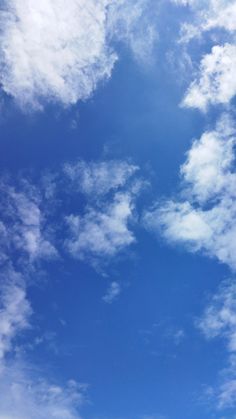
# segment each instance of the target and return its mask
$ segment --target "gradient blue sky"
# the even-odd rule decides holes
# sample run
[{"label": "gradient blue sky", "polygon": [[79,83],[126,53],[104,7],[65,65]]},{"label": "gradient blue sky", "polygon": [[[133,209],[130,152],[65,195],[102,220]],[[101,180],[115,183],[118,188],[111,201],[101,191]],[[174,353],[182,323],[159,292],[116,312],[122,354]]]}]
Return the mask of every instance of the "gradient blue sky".
[{"label": "gradient blue sky", "polygon": [[232,0],[171,0],[165,1],[141,0],[44,0],[38,5],[32,0],[2,0],[1,6],[0,65],[1,97],[0,184],[1,192],[0,215],[0,419],[236,419],[236,285],[235,281],[236,259],[235,119],[236,69],[236,2]]}]

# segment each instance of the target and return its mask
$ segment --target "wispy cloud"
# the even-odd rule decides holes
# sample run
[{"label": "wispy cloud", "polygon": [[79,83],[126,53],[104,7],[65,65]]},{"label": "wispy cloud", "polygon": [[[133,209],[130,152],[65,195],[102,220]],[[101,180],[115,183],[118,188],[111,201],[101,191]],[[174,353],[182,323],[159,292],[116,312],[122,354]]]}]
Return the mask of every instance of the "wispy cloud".
[{"label": "wispy cloud", "polygon": [[31,313],[31,309],[29,301],[27,300],[25,288],[21,278],[19,279],[20,275],[9,271],[4,274],[7,275],[6,282],[2,283],[0,291],[0,362],[4,362],[5,357],[8,352],[10,352],[13,346],[14,339],[25,329],[29,326],[29,321]]},{"label": "wispy cloud", "polygon": [[236,5],[235,1],[227,0],[211,0],[207,1],[195,0],[172,0],[172,2],[176,4],[181,6],[190,7],[193,13],[192,18],[192,24],[186,23],[182,23],[182,41],[187,42],[193,38],[198,37],[203,33],[211,30],[218,29],[223,29],[229,33],[233,35],[236,28],[235,18],[236,14]]},{"label": "wispy cloud", "polygon": [[119,283],[115,281],[113,281],[109,286],[107,290],[105,296],[104,294],[103,298],[102,298],[104,302],[109,304],[113,303],[113,301],[117,299],[121,292],[121,287]]},{"label": "wispy cloud", "polygon": [[2,259],[4,256],[4,252],[14,248],[28,256],[31,261],[42,258],[53,258],[57,256],[57,252],[52,243],[51,243],[46,230],[44,216],[40,208],[40,198],[33,186],[23,180],[18,190],[8,182],[1,181],[0,188],[4,203],[0,206],[1,216],[1,230],[2,228],[4,238],[1,242],[1,251]]},{"label": "wispy cloud", "polygon": [[77,190],[93,198],[107,194],[108,192],[124,186],[128,180],[138,169],[138,167],[125,161],[114,160],[94,162],[86,162],[81,160],[74,164],[68,163],[64,166],[64,171]]},{"label": "wispy cloud", "polygon": [[227,408],[231,408],[236,406],[236,376],[235,372],[236,360],[236,288],[235,279],[223,282],[218,291],[212,298],[205,310],[205,311],[201,319],[197,323],[198,328],[203,332],[207,339],[211,339],[216,338],[225,340],[227,344],[228,356],[228,367],[223,370],[220,375],[219,384],[212,388],[211,394],[216,398],[218,408],[222,409]]},{"label": "wispy cloud", "polygon": [[46,418],[53,419],[81,419],[78,409],[85,400],[84,386],[78,384],[72,380],[67,383],[63,386],[55,384],[48,379],[33,368],[28,364],[19,360],[8,362],[0,373],[0,419],[42,419]]},{"label": "wispy cloud", "polygon": [[73,381],[69,381],[64,387],[52,383],[47,374],[34,369],[28,361],[26,345],[24,349],[24,361],[18,357],[21,351],[20,338],[22,343],[23,332],[28,328],[34,328],[31,316],[33,312],[27,293],[29,282],[32,286],[43,259],[54,257],[58,253],[48,239],[43,212],[40,208],[40,191],[24,180],[20,178],[19,185],[14,187],[7,180],[1,179],[1,192],[5,202],[0,207],[1,222],[0,226],[2,234],[0,242],[0,265],[1,269],[0,280],[0,419],[7,419],[43,418],[80,419],[78,409],[83,399],[83,389]]}]

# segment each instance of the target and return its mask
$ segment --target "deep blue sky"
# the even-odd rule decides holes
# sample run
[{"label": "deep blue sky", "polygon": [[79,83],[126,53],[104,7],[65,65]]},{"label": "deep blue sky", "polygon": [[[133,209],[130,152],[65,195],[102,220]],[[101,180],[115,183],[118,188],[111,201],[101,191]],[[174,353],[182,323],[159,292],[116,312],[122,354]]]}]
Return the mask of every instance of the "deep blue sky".
[{"label": "deep blue sky", "polygon": [[[223,44],[225,39],[217,27],[215,37],[203,33],[201,40],[194,39],[186,46],[177,42],[182,21],[187,21],[199,11],[167,3],[161,5],[159,13],[153,20],[158,34],[148,62],[139,62],[123,41],[112,41],[119,58],[109,79],[98,83],[95,92],[85,100],[78,99],[77,104],[62,106],[60,101],[53,104],[45,96],[43,110],[24,109],[3,89],[0,150],[1,184],[10,186],[20,193],[26,180],[41,192],[40,211],[48,236],[58,251],[58,256],[51,260],[30,261],[30,267],[26,269],[23,246],[9,252],[11,265],[27,272],[27,296],[32,308],[30,328],[16,335],[9,359],[16,356],[17,348],[24,360],[54,382],[62,384],[70,379],[88,384],[86,400],[79,409],[82,419],[234,419],[235,403],[217,409],[217,391],[212,387],[220,385],[222,370],[228,365],[225,339],[206,340],[196,324],[221,283],[226,279],[234,276],[232,265],[218,262],[219,256],[204,243],[202,252],[195,252],[182,242],[178,243],[165,240],[165,236],[145,227],[144,215],[155,204],[170,199],[184,199],[180,170],[194,139],[199,139],[206,130],[213,130],[223,111],[229,109],[218,103],[205,112],[180,106],[187,89],[197,73],[201,59],[215,43]],[[82,218],[92,205],[105,211],[112,199],[112,191],[104,198],[88,197],[68,184],[63,171],[64,165],[82,161],[86,164],[111,161],[124,161],[139,167],[137,178],[147,183],[138,194],[133,215],[128,225],[137,240],[128,246],[124,246],[111,257],[106,254],[73,258],[64,246],[69,234],[64,218],[73,213]],[[51,202],[42,191],[42,177],[50,173],[54,178],[56,191]],[[109,304],[103,298],[112,282],[119,283],[120,293]],[[2,203],[3,220],[10,231],[20,224],[13,215],[8,219],[3,209],[7,204]],[[205,209],[214,204],[197,202],[195,207]],[[192,67],[185,62],[186,54],[192,59]],[[38,419],[38,416],[25,417],[24,412],[20,419]],[[208,13],[216,13],[212,6]],[[234,114],[232,101],[230,113]],[[7,265],[4,259],[3,272]]]}]

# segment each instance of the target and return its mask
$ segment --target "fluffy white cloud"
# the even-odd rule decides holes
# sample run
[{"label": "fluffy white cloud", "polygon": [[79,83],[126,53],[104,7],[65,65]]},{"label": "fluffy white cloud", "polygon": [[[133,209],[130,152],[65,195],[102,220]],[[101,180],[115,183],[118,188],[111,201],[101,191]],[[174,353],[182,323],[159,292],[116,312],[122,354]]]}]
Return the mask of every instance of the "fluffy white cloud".
[{"label": "fluffy white cloud", "polygon": [[[121,25],[126,27],[126,34],[121,39],[129,44],[137,55],[142,50],[134,45],[141,39],[137,35],[132,36],[135,25],[134,19],[142,23],[143,13],[142,1],[138,1],[135,8],[132,2],[126,2],[118,0],[42,0],[38,3],[33,0],[4,0],[4,6],[1,10],[0,63],[1,74],[0,79],[2,88],[7,94],[11,95],[22,108],[43,108],[44,104],[50,102],[56,102],[64,106],[68,106],[85,99],[91,95],[99,82],[110,77],[117,55],[111,47],[112,39],[121,33],[118,29]],[[144,40],[148,38],[151,44],[151,38],[149,26],[145,24]]]},{"label": "fluffy white cloud", "polygon": [[84,401],[83,387],[72,380],[68,382],[65,386],[61,386],[53,384],[43,377],[38,376],[28,365],[18,361],[7,363],[4,368],[0,373],[0,419],[65,419],[81,419],[78,409]]},{"label": "fluffy white cloud", "polygon": [[186,163],[182,166],[181,171],[183,182],[181,195],[185,200],[174,201],[170,200],[162,204],[158,204],[155,208],[145,214],[145,223],[148,228],[161,234],[170,242],[184,244],[192,251],[202,250],[209,255],[217,257],[219,261],[226,263],[234,270],[236,269],[236,196],[235,188],[236,178],[233,165],[234,159],[235,134],[234,128],[226,117],[220,121],[215,131],[204,133],[200,140],[194,142],[192,147],[188,154]]},{"label": "fluffy white cloud", "polygon": [[72,0],[68,1],[62,0],[45,0],[38,2],[31,0],[12,0],[6,3],[1,18],[2,25],[1,38],[1,83],[5,92],[11,95],[23,106],[40,107],[43,99],[61,102],[64,106],[75,103],[80,99],[85,99],[91,94],[98,82],[104,78],[109,77],[117,56],[106,46],[106,10],[110,0]]},{"label": "fluffy white cloud", "polygon": [[94,197],[100,196],[106,194],[110,191],[124,186],[128,180],[139,168],[124,161],[108,160],[110,161],[94,162],[87,163],[84,161],[80,161],[75,164],[65,164],[64,171],[77,188],[79,190],[85,194]]},{"label": "fluffy white cloud", "polygon": [[185,186],[190,188],[189,192],[194,196],[196,200],[203,203],[204,202],[226,192],[226,189],[230,195],[234,195],[235,174],[233,172],[235,139],[234,134],[234,129],[227,119],[222,119],[222,123],[218,124],[217,130],[204,133],[200,139],[194,142],[191,148],[187,154],[187,159],[181,168],[181,174],[184,179]]},{"label": "fluffy white cloud", "polygon": [[89,258],[93,260],[98,258],[111,257],[121,251],[126,247],[135,242],[135,237],[130,227],[131,223],[134,219],[135,209],[135,199],[144,185],[143,181],[134,176],[139,168],[125,161],[108,160],[110,161],[92,162],[88,163],[80,161],[74,165],[65,165],[64,170],[69,177],[73,188],[78,191],[84,194],[86,200],[83,208],[78,208],[78,213],[74,212],[66,217],[66,222],[69,228],[68,238],[65,241],[66,248],[73,257],[81,259]]},{"label": "fluffy white cloud", "polygon": [[109,304],[110,304],[116,299],[117,299],[121,292],[121,288],[119,283],[115,281],[113,281],[108,288],[105,295],[103,297],[103,301]]},{"label": "fluffy white cloud", "polygon": [[88,209],[84,216],[75,215],[71,215],[66,218],[71,232],[71,237],[66,242],[66,246],[68,250],[74,257],[83,259],[86,256],[105,257],[114,255],[121,250],[135,241],[134,234],[128,229],[128,223],[132,216],[133,210],[132,197],[127,193],[117,193],[111,203],[104,202],[102,209],[88,208]]},{"label": "fluffy white cloud", "polygon": [[201,62],[199,72],[199,76],[197,80],[193,81],[189,88],[183,101],[183,106],[197,108],[203,111],[206,111],[209,105],[226,104],[236,95],[236,82],[235,78],[236,68],[236,45],[226,44],[222,46],[218,45],[213,47],[211,53],[204,56]]}]

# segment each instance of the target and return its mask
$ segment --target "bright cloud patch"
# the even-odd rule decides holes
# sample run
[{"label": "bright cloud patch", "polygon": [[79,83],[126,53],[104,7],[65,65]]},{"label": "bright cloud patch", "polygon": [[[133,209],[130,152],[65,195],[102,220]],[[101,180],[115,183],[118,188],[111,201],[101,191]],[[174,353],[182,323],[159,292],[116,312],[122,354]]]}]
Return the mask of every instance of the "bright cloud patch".
[{"label": "bright cloud patch", "polygon": [[170,200],[145,214],[145,222],[149,229],[156,231],[163,235],[169,242],[185,244],[192,251],[202,250],[211,256],[215,256],[220,261],[229,265],[232,269],[236,270],[236,195],[235,191],[236,175],[233,169],[235,138],[235,132],[229,121],[225,117],[214,131],[205,133],[199,141],[195,141],[188,155],[186,163],[182,167],[183,184],[182,195],[187,199],[178,201]]},{"label": "bright cloud patch", "polygon": [[[0,79],[3,90],[14,98],[22,108],[42,108],[46,102],[54,102],[67,106],[74,104],[79,100],[84,100],[91,95],[99,82],[110,77],[117,56],[110,45],[114,36],[119,38],[119,25],[126,26],[126,35],[123,34],[122,40],[128,43],[134,51],[134,40],[138,43],[141,36],[131,36],[134,29],[134,19],[142,20],[143,2],[139,1],[136,6],[136,13],[131,14],[132,6],[129,2],[125,5],[121,0],[43,0],[39,2],[32,0],[11,0],[8,2],[4,0],[4,7],[1,12],[1,35],[0,64],[1,74]],[[149,36],[149,26],[145,24],[144,42]],[[124,6],[128,14],[123,13]],[[135,55],[140,51],[136,47]]]},{"label": "bright cloud patch", "polygon": [[132,199],[130,195],[118,193],[114,196],[114,201],[107,205],[104,201],[104,209],[99,209],[89,208],[84,216],[71,215],[66,218],[71,232],[71,238],[66,241],[67,248],[74,257],[83,258],[87,255],[102,256],[112,256],[136,240],[128,227],[128,222],[132,215],[133,210]]},{"label": "bright cloud patch", "polygon": [[11,0],[6,6],[1,18],[3,26],[1,37],[2,50],[1,55],[1,83],[5,92],[11,95],[23,106],[40,107],[43,99],[59,102],[66,106],[75,103],[80,99],[85,99],[91,94],[99,81],[109,76],[117,56],[111,52],[106,44],[106,32],[105,28],[106,10],[109,1],[103,0],[96,1],[92,0],[54,0],[37,2],[30,0]]},{"label": "bright cloud patch", "polygon": [[209,31],[215,29],[223,29],[231,34],[233,34],[236,29],[236,2],[233,0],[211,0],[207,1],[195,0],[172,0],[172,2],[178,5],[191,7],[192,11],[193,11],[192,22],[191,24],[187,23],[182,23],[182,41],[188,42],[191,38],[198,37],[203,32]]},{"label": "bright cloud patch", "polygon": [[134,219],[135,199],[142,185],[141,181],[134,179],[134,175],[139,168],[125,161],[112,161],[93,162],[87,163],[80,161],[74,165],[66,165],[64,169],[70,180],[70,183],[75,190],[82,192],[86,197],[86,201],[87,205],[78,214],[74,213],[66,216],[66,223],[69,229],[68,237],[65,241],[66,248],[73,257],[81,259],[90,258],[105,258],[113,256],[135,241],[134,235],[130,228],[130,223]]},{"label": "bright cloud patch", "polygon": [[199,79],[194,81],[190,86],[183,101],[183,105],[187,107],[199,108],[201,110],[206,111],[208,105],[226,104],[236,95],[236,82],[235,78],[236,68],[236,45],[226,44],[222,46],[213,46],[211,53],[204,56],[201,62],[199,72]]},{"label": "bright cloud patch", "polygon": [[28,366],[20,362],[7,363],[4,368],[0,373],[0,419],[64,419],[81,419],[78,408],[84,400],[83,388],[73,381],[69,381],[64,387],[48,382],[46,378],[34,374]]}]

